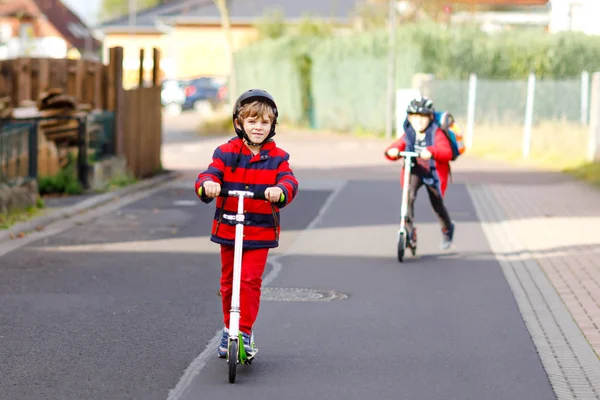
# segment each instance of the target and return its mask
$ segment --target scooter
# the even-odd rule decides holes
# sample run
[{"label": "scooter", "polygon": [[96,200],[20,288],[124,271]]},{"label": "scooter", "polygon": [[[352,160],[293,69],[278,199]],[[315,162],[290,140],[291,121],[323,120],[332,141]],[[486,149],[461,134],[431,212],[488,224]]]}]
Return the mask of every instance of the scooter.
[{"label": "scooter", "polygon": [[[406,228],[406,222],[408,210],[408,206],[410,199],[410,182],[411,170],[413,166],[413,160],[419,156],[419,153],[413,152],[408,152],[404,151],[399,153],[400,156],[405,158],[404,165],[404,173],[401,208],[400,229],[398,233],[397,246],[397,257],[399,262],[403,262],[406,248],[409,247],[408,244],[409,240]],[[414,257],[416,254],[416,244],[410,247]]]},{"label": "scooter", "polygon": [[[240,286],[241,280],[244,226],[245,217],[244,212],[244,199],[249,198],[260,200],[267,200],[264,191],[255,192],[221,189],[218,197],[238,197],[238,203],[237,212],[235,216],[236,226],[234,251],[233,283],[230,316],[228,347],[227,361],[229,374],[229,382],[234,383],[236,379],[236,369],[238,364],[243,364],[250,365],[254,357],[249,358],[245,350],[243,343],[242,335],[239,329],[240,315]],[[282,193],[280,201],[286,200]]]}]

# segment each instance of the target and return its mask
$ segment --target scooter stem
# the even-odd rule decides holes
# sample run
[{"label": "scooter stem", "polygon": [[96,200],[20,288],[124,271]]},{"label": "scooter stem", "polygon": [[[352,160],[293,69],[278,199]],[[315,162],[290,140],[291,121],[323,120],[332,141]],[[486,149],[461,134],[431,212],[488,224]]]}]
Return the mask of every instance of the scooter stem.
[{"label": "scooter stem", "polygon": [[245,216],[244,213],[244,194],[240,194],[238,198],[238,208],[236,216],[236,227],[234,251],[233,285],[233,287],[230,314],[230,322],[229,333],[230,337],[237,338],[239,330],[240,310],[240,286],[241,278],[242,258],[244,227]]},{"label": "scooter stem", "polygon": [[403,185],[402,198],[401,211],[400,230],[401,234],[405,232],[405,221],[408,209],[408,196],[410,188],[410,178],[412,162],[411,157],[406,157],[404,165],[404,174]]}]

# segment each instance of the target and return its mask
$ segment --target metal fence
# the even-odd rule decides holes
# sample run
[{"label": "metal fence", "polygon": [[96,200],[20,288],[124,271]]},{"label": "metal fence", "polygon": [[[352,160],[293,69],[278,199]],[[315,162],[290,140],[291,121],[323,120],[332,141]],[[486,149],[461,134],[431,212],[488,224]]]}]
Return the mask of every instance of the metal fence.
[{"label": "metal fence", "polygon": [[[472,75],[469,80],[429,80],[424,82],[420,89],[421,93],[433,99],[437,109],[450,111],[465,129],[466,146],[478,152],[512,152],[515,157],[528,158],[532,157],[557,158],[563,154],[572,158],[574,162],[590,161],[600,158],[600,151],[597,144],[598,129],[591,122],[596,121],[594,111],[596,97],[600,100],[600,75],[594,74],[593,78],[588,72],[583,72],[580,79],[550,80],[537,79],[532,73],[528,79],[511,81],[478,79],[477,75]],[[397,118],[403,119],[405,104],[397,103]]]},{"label": "metal fence", "polygon": [[0,119],[0,183],[10,184],[20,179],[37,179],[39,170],[38,162],[40,153],[39,144],[40,122],[51,120],[77,121],[77,136],[76,140],[77,154],[77,174],[79,180],[85,188],[89,187],[88,182],[89,163],[110,157],[115,155],[114,113],[105,111],[98,113],[93,113],[83,116],[79,115],[65,116],[36,117],[17,119]]},{"label": "metal fence", "polygon": [[37,129],[34,123],[0,123],[0,184],[9,184],[20,178],[37,178],[37,157],[30,157],[30,154],[37,154]]}]

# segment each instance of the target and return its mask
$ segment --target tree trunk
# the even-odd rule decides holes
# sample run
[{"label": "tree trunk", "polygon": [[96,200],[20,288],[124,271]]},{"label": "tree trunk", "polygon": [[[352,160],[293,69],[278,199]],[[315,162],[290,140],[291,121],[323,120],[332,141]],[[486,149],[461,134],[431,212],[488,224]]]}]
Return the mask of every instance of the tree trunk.
[{"label": "tree trunk", "polygon": [[226,37],[226,41],[230,58],[230,71],[228,83],[228,93],[230,101],[234,101],[237,96],[236,77],[233,58],[234,49],[233,46],[233,41],[228,4],[228,0],[213,0],[219,10],[221,17],[221,22],[223,31]]}]

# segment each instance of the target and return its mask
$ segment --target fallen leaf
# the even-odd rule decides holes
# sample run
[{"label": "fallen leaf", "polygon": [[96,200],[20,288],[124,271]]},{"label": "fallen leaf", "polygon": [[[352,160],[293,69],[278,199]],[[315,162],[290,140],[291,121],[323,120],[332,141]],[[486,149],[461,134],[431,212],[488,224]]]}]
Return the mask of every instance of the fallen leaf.
[{"label": "fallen leaf", "polygon": [[38,231],[41,231],[45,229],[45,226],[41,225],[37,225],[35,229]]},{"label": "fallen leaf", "polygon": [[25,234],[24,232],[20,232],[17,236],[18,238],[22,238],[26,235]]}]

